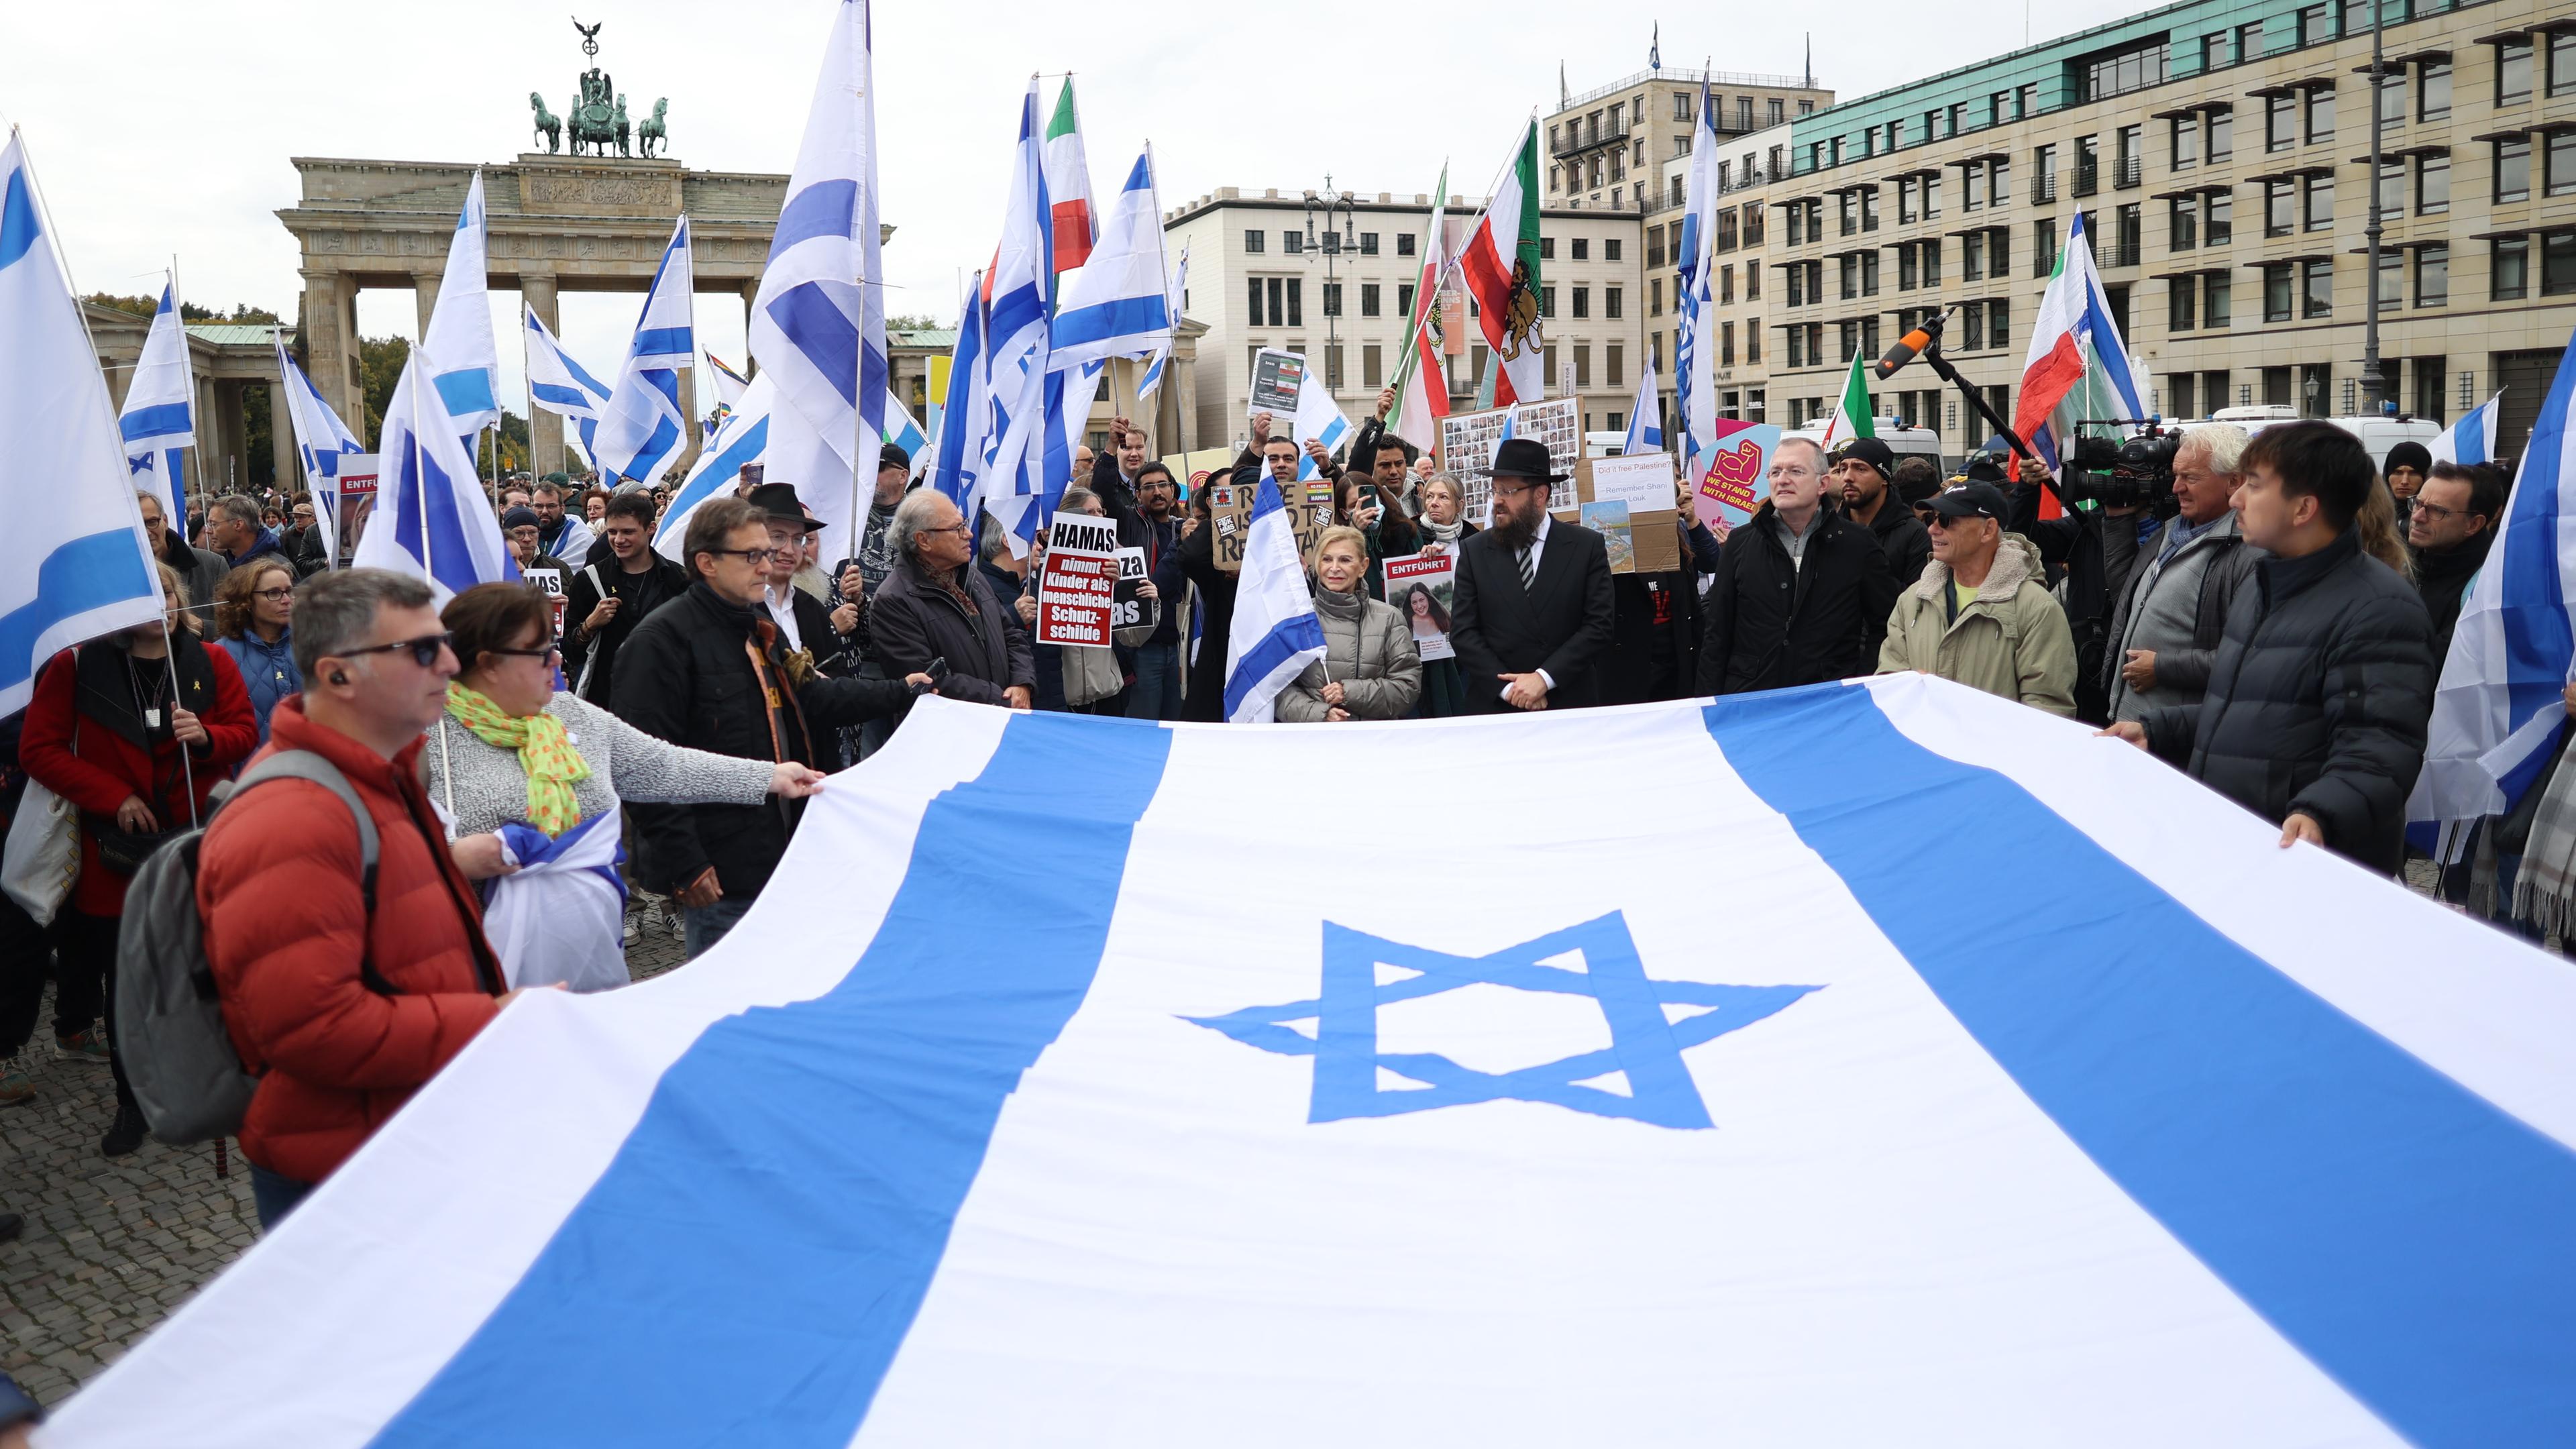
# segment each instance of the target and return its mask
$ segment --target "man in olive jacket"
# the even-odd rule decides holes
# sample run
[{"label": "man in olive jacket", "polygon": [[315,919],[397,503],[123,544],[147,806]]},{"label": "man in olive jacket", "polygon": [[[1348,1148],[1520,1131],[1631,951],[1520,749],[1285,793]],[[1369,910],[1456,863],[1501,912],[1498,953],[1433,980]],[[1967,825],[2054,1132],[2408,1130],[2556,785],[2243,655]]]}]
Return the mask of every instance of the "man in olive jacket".
[{"label": "man in olive jacket", "polygon": [[2436,672],[2430,617],[2413,587],[2360,548],[2352,519],[2378,480],[2368,453],[2356,438],[2327,422],[2310,421],[2267,428],[2245,449],[2237,509],[2246,543],[2270,552],[2235,599],[2203,699],[2195,706],[2166,707],[2108,731],[2158,755],[2283,828],[2280,844],[2307,840],[2392,875],[2401,864],[2407,800],[2421,768]]},{"label": "man in olive jacket", "polygon": [[1971,481],[1933,498],[1932,557],[1921,578],[1898,599],[1879,658],[1878,673],[1919,670],[2062,716],[2073,716],[2076,660],[2072,634],[2063,610],[2040,580],[2044,571],[2038,547],[2022,536],[2001,531],[2008,502],[1993,484]]}]

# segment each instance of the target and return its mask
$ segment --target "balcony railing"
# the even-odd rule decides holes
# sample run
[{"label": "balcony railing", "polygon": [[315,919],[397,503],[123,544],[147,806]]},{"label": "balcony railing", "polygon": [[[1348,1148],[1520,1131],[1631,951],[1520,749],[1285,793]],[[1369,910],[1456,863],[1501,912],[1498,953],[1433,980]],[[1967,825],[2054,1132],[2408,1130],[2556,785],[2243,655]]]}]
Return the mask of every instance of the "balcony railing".
[{"label": "balcony railing", "polygon": [[2115,185],[2117,189],[2134,189],[2142,185],[2142,157],[2135,155],[2125,155],[2117,158],[2115,164]]},{"label": "balcony railing", "polygon": [[2053,203],[2057,198],[2057,176],[2052,172],[2037,175],[2031,183],[2030,196],[2033,203],[2038,204]]},{"label": "balcony railing", "polygon": [[2075,167],[2070,192],[2073,197],[2080,198],[2096,194],[2099,189],[2099,163],[2087,162],[2078,162]]},{"label": "balcony railing", "polygon": [[1600,127],[1597,131],[1587,127],[1569,128],[1570,134],[1552,148],[1553,156],[1560,159],[1580,154],[1591,149],[1618,144],[1629,138],[1629,123],[1623,119],[1616,123]]},{"label": "balcony railing", "polygon": [[2110,243],[2102,249],[2101,262],[2104,267],[2125,267],[2138,265],[2140,261],[2141,244],[2133,240]]}]

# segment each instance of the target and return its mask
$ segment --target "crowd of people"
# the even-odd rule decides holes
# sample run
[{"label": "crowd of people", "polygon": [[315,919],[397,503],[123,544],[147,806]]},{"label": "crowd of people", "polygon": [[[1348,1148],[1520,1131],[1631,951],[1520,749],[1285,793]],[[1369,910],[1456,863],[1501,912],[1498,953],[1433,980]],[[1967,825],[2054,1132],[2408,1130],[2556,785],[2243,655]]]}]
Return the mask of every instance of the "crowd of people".
[{"label": "crowd of people", "polygon": [[[263,1224],[276,1222],[520,992],[624,985],[624,949],[650,929],[703,953],[758,900],[825,777],[882,745],[926,692],[976,704],[1166,720],[1221,720],[1236,575],[1221,565],[1208,489],[1186,490],[1123,417],[1062,505],[1106,520],[1143,559],[1145,611],[1102,649],[1035,643],[1044,538],[1028,549],[974,523],[889,446],[850,556],[826,562],[814,513],[757,465],[686,518],[679,562],[654,551],[662,488],[577,489],[558,476],[501,489],[497,517],[522,569],[558,569],[561,598],[523,583],[481,584],[436,606],[428,584],[394,572],[325,566],[310,499],[225,496],[173,529],[153,493],[138,496],[164,596],[163,620],[67,649],[39,674],[32,705],[0,727],[0,805],[59,810],[79,844],[52,921],[0,900],[0,1106],[36,1092],[18,1061],[51,980],[56,1054],[112,1072],[119,1102],[101,1150],[131,1153],[147,1133],[120,1059],[112,978],[127,881],[158,844],[203,823],[196,888],[206,956],[235,1050],[259,1082],[239,1134]],[[2151,752],[2301,839],[2394,874],[2441,658],[2505,502],[2506,474],[2397,448],[2380,468],[2352,435],[2325,423],[2190,429],[2162,506],[2043,510],[2049,473],[1976,464],[1955,484],[1874,439],[1778,445],[1759,510],[1721,538],[1676,493],[1675,569],[1615,573],[1604,537],[1553,512],[1565,474],[1538,441],[1506,439],[1491,460],[1488,517],[1471,521],[1461,480],[1381,425],[1386,399],[1341,457],[1278,433],[1263,415],[1224,483],[1293,482],[1304,462],[1333,484],[1336,507],[1305,558],[1325,648],[1273,706],[1290,725],[1500,714],[1755,691],[1917,670],[2071,719]],[[2538,940],[2576,919],[2576,772],[2557,770],[2441,877],[2442,895]],[[381,843],[369,884],[350,807],[314,783],[282,779],[225,802],[244,766],[284,751],[317,755],[347,780]],[[1448,590],[1385,585],[1390,559],[1451,561]]]}]

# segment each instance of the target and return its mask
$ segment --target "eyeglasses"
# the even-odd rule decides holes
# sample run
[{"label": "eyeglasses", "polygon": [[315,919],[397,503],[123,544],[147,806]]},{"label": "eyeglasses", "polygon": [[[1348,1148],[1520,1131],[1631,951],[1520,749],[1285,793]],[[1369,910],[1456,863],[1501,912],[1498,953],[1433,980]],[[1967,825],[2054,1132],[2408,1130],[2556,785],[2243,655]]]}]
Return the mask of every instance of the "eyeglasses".
[{"label": "eyeglasses", "polygon": [[743,549],[719,549],[706,551],[719,556],[733,556],[742,558],[748,563],[755,565],[763,564],[774,558],[795,550],[762,546]]},{"label": "eyeglasses", "polygon": [[275,602],[289,598],[292,593],[292,588],[281,588],[254,590],[253,597],[268,602]]},{"label": "eyeglasses", "polygon": [[2456,518],[2465,516],[2465,511],[2451,509],[2424,501],[2419,498],[2412,506],[2412,512],[2416,515],[2426,517],[2437,524]]},{"label": "eyeglasses", "polygon": [[560,656],[561,650],[559,643],[551,642],[542,647],[534,649],[505,649],[489,648],[480,652],[494,655],[552,660]]},{"label": "eyeglasses", "polygon": [[946,533],[969,534],[973,531],[970,525],[961,522],[953,525],[920,528],[917,532],[925,534],[942,534]]},{"label": "eyeglasses", "polygon": [[338,651],[337,657],[349,659],[368,655],[408,650],[417,666],[426,669],[435,666],[443,652],[452,645],[452,635],[445,631],[408,640],[361,648]]}]

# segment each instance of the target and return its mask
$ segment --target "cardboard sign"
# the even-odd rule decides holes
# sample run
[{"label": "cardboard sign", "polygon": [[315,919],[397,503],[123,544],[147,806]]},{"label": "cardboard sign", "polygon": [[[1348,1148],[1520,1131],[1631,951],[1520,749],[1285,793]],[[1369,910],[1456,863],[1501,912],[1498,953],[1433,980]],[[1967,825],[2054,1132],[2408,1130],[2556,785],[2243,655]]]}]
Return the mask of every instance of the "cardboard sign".
[{"label": "cardboard sign", "polygon": [[[1216,568],[1228,574],[1239,572],[1253,511],[1258,497],[1258,486],[1226,484],[1209,488],[1210,517],[1214,533],[1212,552]],[[1323,530],[1334,522],[1331,484],[1320,479],[1281,485],[1281,492],[1301,561],[1310,558]]]},{"label": "cardboard sign", "polygon": [[334,511],[334,522],[338,531],[337,565],[349,567],[377,496],[379,461],[375,455],[345,455],[338,460],[338,495]]},{"label": "cardboard sign", "polygon": [[1107,647],[1111,644],[1112,618],[1119,571],[1117,528],[1113,520],[1086,515],[1058,513],[1053,517],[1039,580],[1039,614],[1034,641],[1041,644],[1084,647]]},{"label": "cardboard sign", "polygon": [[[1574,484],[1579,500],[1579,523],[1602,532],[1609,547],[1613,574],[1672,572],[1681,568],[1678,496],[1670,454],[1657,452],[1584,460],[1576,466]],[[1614,524],[1609,509],[1614,503],[1625,512]]]},{"label": "cardboard sign", "polygon": [[[1570,396],[1523,404],[1514,408],[1455,414],[1442,418],[1439,454],[1444,471],[1461,483],[1465,516],[1482,527],[1490,521],[1491,461],[1502,439],[1506,417],[1510,418],[1513,437],[1536,439],[1548,446],[1553,472],[1570,474],[1582,456],[1582,398]],[[1578,504],[1570,477],[1551,492],[1551,510],[1572,510]]]},{"label": "cardboard sign", "polygon": [[1450,634],[1456,554],[1445,552],[1437,555],[1423,554],[1385,558],[1383,565],[1385,598],[1407,622],[1421,659],[1429,661],[1456,657]]},{"label": "cardboard sign", "polygon": [[1112,605],[1112,627],[1119,630],[1156,627],[1160,621],[1160,600],[1142,597],[1140,588],[1149,578],[1144,551],[1139,546],[1117,549],[1119,568]]},{"label": "cardboard sign", "polygon": [[1164,457],[1160,460],[1180,483],[1183,498],[1192,495],[1214,477],[1222,481],[1224,475],[1231,467],[1236,455],[1233,451],[1222,448],[1209,448]]},{"label": "cardboard sign", "polygon": [[1252,370],[1250,413],[1257,414],[1267,412],[1283,418],[1293,418],[1297,410],[1306,367],[1306,358],[1294,352],[1265,348],[1256,353]]}]

